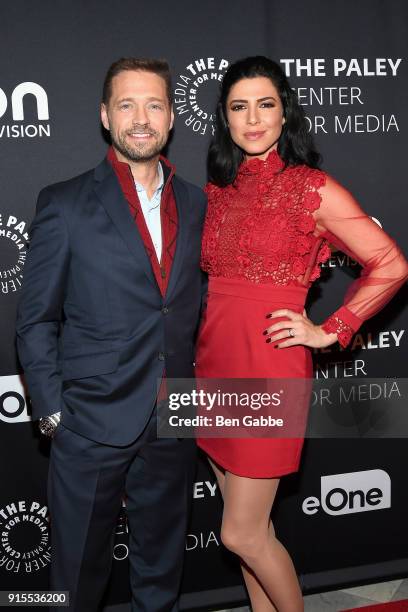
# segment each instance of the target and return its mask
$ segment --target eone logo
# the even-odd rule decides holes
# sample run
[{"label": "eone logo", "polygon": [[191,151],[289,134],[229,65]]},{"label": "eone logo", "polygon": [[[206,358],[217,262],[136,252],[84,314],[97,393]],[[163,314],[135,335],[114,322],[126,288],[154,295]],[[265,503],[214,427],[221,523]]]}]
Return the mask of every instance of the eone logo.
[{"label": "eone logo", "polygon": [[316,497],[308,497],[303,501],[302,509],[305,514],[312,515],[317,513],[320,505],[327,514],[334,516],[391,508],[391,481],[389,475],[382,469],[371,470],[325,476],[321,477],[321,493],[320,500]]},{"label": "eone logo", "polygon": [[17,375],[0,377],[0,420],[9,423],[27,422],[31,420],[30,416],[27,409],[27,403],[25,390],[20,377]]},{"label": "eone logo", "polygon": [[[46,92],[42,86],[33,82],[23,82],[16,86],[11,95],[11,109],[13,121],[23,122],[25,118],[23,101],[26,95],[30,95],[34,96],[36,103],[38,121],[49,121],[49,115],[48,98]],[[6,137],[10,138],[46,136],[50,136],[50,128],[49,124],[30,124],[26,125],[18,124],[10,125],[4,124],[0,126],[0,138]],[[4,90],[0,88],[0,119],[6,113],[8,106],[8,99]]]}]

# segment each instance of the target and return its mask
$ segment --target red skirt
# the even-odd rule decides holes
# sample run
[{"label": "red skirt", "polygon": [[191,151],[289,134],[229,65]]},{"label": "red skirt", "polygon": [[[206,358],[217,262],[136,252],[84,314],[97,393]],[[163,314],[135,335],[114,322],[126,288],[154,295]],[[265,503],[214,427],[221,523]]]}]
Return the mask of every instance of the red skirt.
[{"label": "red skirt", "polygon": [[[310,349],[302,345],[278,349],[273,348],[274,342],[266,343],[262,332],[273,323],[283,319],[267,319],[266,314],[284,307],[302,314],[308,288],[292,286],[276,286],[264,284],[255,284],[245,280],[211,277],[209,281],[207,308],[200,330],[196,360],[196,378],[263,378],[267,379],[282,378],[312,378],[313,369]],[[210,438],[198,437],[197,443],[215,462],[228,471],[240,476],[255,478],[267,478],[278,477],[298,470],[304,438]]]}]

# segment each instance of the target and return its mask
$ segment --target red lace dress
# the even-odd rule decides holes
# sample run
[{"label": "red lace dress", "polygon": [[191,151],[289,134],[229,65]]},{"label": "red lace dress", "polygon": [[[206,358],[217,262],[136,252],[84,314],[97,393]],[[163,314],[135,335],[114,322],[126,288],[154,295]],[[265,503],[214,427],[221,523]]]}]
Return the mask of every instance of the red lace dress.
[{"label": "red lace dress", "polygon": [[[267,344],[262,332],[268,326],[267,313],[282,307],[302,313],[309,287],[319,276],[321,263],[329,259],[331,243],[359,262],[363,268],[360,277],[351,284],[342,305],[323,324],[324,331],[337,333],[340,345],[346,346],[363,321],[375,314],[391,299],[408,275],[407,262],[393,240],[366,214],[350,194],[322,171],[303,166],[289,167],[282,171],[283,163],[276,151],[272,151],[266,160],[253,159],[241,165],[235,183],[224,188],[208,185],[208,211],[204,229],[202,249],[202,268],[210,275],[207,307],[199,334],[196,368],[197,378],[311,378],[313,374],[310,349],[302,345],[277,350],[273,348],[274,342]],[[249,477],[276,477],[298,470],[304,438],[198,438],[197,443],[214,461],[232,473]]]}]

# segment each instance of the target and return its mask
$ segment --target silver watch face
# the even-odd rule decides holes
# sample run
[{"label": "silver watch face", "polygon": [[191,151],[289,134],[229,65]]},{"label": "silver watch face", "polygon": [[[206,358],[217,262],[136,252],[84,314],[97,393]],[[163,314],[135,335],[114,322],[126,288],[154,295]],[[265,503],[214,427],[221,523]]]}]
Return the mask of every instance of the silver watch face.
[{"label": "silver watch face", "polygon": [[46,436],[51,437],[52,437],[55,431],[56,427],[56,426],[53,422],[46,418],[40,421],[39,428],[41,433]]}]

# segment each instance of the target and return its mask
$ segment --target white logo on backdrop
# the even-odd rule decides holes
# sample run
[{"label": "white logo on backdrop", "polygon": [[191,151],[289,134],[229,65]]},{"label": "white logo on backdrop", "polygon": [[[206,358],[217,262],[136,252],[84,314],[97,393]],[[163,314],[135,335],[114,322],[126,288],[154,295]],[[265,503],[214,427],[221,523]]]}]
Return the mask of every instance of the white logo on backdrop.
[{"label": "white logo on backdrop", "polygon": [[203,136],[207,134],[214,135],[215,129],[215,106],[220,83],[229,64],[228,60],[211,57],[195,59],[185,67],[185,71],[178,76],[174,93],[174,105],[176,112],[183,120],[185,125],[194,132]]},{"label": "white logo on backdrop", "polygon": [[129,552],[128,541],[128,534],[129,530],[126,509],[126,500],[122,498],[122,504],[120,513],[118,517],[115,532],[115,541],[113,551],[113,558],[117,561],[121,561],[125,560],[128,556]]},{"label": "white logo on backdrop", "polygon": [[351,344],[346,348],[331,346],[321,349],[313,349],[313,353],[322,353],[341,352],[345,351],[348,353],[357,350],[379,350],[391,348],[400,348],[405,340],[404,336],[405,332],[404,328],[399,330],[391,330],[371,332],[369,331],[360,332],[354,335]]},{"label": "white logo on backdrop", "polygon": [[[305,109],[309,130],[316,134],[339,134],[362,133],[366,134],[387,133],[394,134],[400,132],[398,115],[388,112],[378,113],[378,103],[370,104],[371,89],[364,87],[366,77],[370,80],[387,78],[389,83],[394,79],[398,79],[403,58],[285,58],[279,60],[286,74],[294,85],[296,78],[302,78],[305,86],[295,88],[299,102]],[[312,79],[312,86],[308,86],[306,79]]]},{"label": "white logo on backdrop", "polygon": [[381,469],[370,470],[325,476],[321,476],[321,490],[320,499],[313,496],[307,498],[303,501],[302,508],[303,512],[308,515],[313,515],[317,513],[320,507],[329,515],[336,516],[391,508],[391,481],[388,473]]},{"label": "white logo on backdrop", "polygon": [[186,543],[185,550],[190,551],[198,549],[206,549],[213,546],[220,547],[220,536],[213,531],[207,532],[188,533],[186,536]]},{"label": "white logo on backdrop", "polygon": [[0,213],[0,247],[1,251],[0,278],[0,293],[5,294],[14,293],[20,289],[22,283],[23,273],[23,268],[26,260],[27,252],[27,243],[29,239],[29,235],[26,231],[26,222],[18,219],[13,215],[5,215]]},{"label": "white logo on backdrop", "polygon": [[[129,553],[128,542],[128,524],[126,512],[126,500],[123,498],[121,511],[117,521],[115,533],[115,542],[113,552],[113,558],[117,561],[122,561],[126,559]],[[202,532],[196,533],[190,533],[186,535],[186,540],[185,547],[186,551],[197,549],[205,549],[212,545],[219,546],[220,542],[214,531],[206,533]],[[217,494],[218,486],[216,482],[210,481],[196,481],[193,486],[193,499],[205,499],[209,497],[214,498]]]},{"label": "white logo on backdrop", "polygon": [[193,490],[193,499],[204,499],[210,497],[215,497],[218,487],[217,482],[207,481],[198,481],[194,483]]},{"label": "white logo on backdrop", "polygon": [[12,375],[8,376],[0,376],[0,420],[7,423],[17,423],[26,422],[31,420],[27,407],[27,402],[26,391],[24,387],[20,376],[16,375]]},{"label": "white logo on backdrop", "polygon": [[36,501],[18,500],[20,501],[11,502],[0,509],[0,530],[2,535],[0,545],[0,570],[16,573],[32,573],[41,570],[50,563],[51,553],[47,512],[47,506],[43,506]]},{"label": "white logo on backdrop", "polygon": [[50,125],[46,123],[25,123],[25,110],[24,105],[27,95],[35,97],[37,117],[38,121],[45,122],[49,120],[49,114],[48,97],[44,88],[39,84],[32,82],[23,82],[16,86],[11,94],[10,100],[10,104],[5,92],[0,87],[0,119],[4,116],[8,110],[10,110],[13,121],[22,123],[6,124],[0,124],[0,138],[23,138],[50,137]]}]

